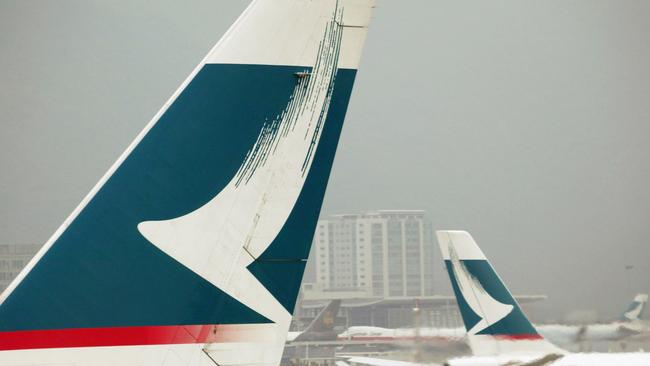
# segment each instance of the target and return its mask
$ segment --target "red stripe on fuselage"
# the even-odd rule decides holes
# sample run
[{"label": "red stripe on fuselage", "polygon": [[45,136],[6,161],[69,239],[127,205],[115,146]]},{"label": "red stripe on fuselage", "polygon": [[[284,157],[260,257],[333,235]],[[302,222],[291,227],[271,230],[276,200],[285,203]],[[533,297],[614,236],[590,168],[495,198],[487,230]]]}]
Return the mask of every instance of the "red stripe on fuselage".
[{"label": "red stripe on fuselage", "polygon": [[519,340],[539,340],[543,338],[541,335],[537,334],[517,334],[507,335],[503,334],[505,335],[489,335],[499,340],[510,340],[514,341]]},{"label": "red stripe on fuselage", "polygon": [[336,338],[339,340],[366,341],[400,341],[431,340],[454,341],[462,339],[462,337],[433,336],[418,336],[420,337],[412,336],[350,336],[348,337],[344,336],[340,336]]},{"label": "red stripe on fuselage", "polygon": [[130,327],[92,328],[62,329],[58,330],[35,330],[4,332],[0,332],[0,350],[10,350],[56,348],[116,346],[151,345],[178,344],[205,343],[212,342],[218,338],[217,325],[184,325],[182,326],[152,326]]},{"label": "red stripe on fuselage", "polygon": [[[411,341],[420,339],[421,340],[444,340],[453,341],[461,339],[463,337],[437,336],[422,336],[418,337],[414,336],[348,336],[350,337],[339,336],[337,340],[346,340],[369,341],[404,341],[406,340]],[[514,341],[519,340],[538,340],[543,338],[538,334],[519,334],[517,335],[484,335],[500,340],[510,340]]]}]

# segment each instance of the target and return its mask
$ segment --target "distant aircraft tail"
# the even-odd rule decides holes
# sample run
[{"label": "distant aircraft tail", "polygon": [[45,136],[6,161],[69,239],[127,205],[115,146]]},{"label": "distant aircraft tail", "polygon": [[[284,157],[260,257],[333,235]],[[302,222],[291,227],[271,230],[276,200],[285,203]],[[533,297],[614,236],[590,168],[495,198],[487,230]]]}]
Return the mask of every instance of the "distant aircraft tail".
[{"label": "distant aircraft tail", "polygon": [[0,298],[0,364],[41,364],[48,363],[86,365],[194,365],[212,363],[220,365],[274,365],[279,362],[356,74],[374,0],[254,0],[234,24]]},{"label": "distant aircraft tail", "polygon": [[329,302],[326,307],[322,309],[319,313],[302,333],[296,337],[294,341],[300,342],[303,341],[317,341],[336,340],[337,334],[334,330],[335,322],[340,306],[341,302],[340,298]]},{"label": "distant aircraft tail", "polygon": [[549,354],[564,352],[547,341],[540,335],[522,311],[520,307],[469,233],[462,231],[437,231],[437,237],[442,254],[468,335],[468,340],[473,353],[478,356],[492,356],[504,354],[529,353]]},{"label": "distant aircraft tail", "polygon": [[305,330],[305,332],[320,332],[333,331],[335,323],[336,318],[340,308],[341,300],[337,299],[329,302],[327,306],[321,310],[321,311],[313,321],[309,325]]},{"label": "distant aircraft tail", "polygon": [[637,294],[632,302],[629,306],[627,310],[622,314],[621,319],[623,321],[635,321],[643,318],[643,314],[648,300],[648,294]]}]

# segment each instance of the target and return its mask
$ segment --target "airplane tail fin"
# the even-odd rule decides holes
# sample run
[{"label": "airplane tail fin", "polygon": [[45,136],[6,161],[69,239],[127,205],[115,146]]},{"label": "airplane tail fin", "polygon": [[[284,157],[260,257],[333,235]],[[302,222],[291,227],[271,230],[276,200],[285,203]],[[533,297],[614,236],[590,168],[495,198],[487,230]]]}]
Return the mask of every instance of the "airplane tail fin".
[{"label": "airplane tail fin", "polygon": [[[159,355],[152,347],[165,345],[165,350],[184,344],[183,351],[168,351],[193,359],[209,357],[219,365],[267,365],[279,362],[313,236],[371,16],[374,0],[254,0],[203,60],[0,298],[0,351],[66,347],[69,364],[89,364],[77,355],[93,355],[80,348],[113,346],[99,357],[109,364],[148,364],[146,355]],[[118,356],[148,348],[145,356]],[[25,363],[45,363],[35,359]]]},{"label": "airplane tail fin", "polygon": [[325,341],[336,340],[337,334],[334,330],[335,321],[340,307],[341,302],[340,298],[329,302],[326,307],[322,309],[319,313],[307,327],[304,331],[299,334],[294,340],[296,342],[321,341]]},{"label": "airplane tail fin", "polygon": [[442,254],[468,335],[468,340],[473,353],[478,356],[491,356],[504,354],[531,353],[549,354],[562,352],[561,350],[544,339],[533,326],[470,234],[464,231],[437,231],[437,237]]},{"label": "airplane tail fin", "polygon": [[340,307],[341,301],[340,299],[336,299],[329,302],[327,306],[321,310],[321,311],[313,321],[309,325],[305,330],[305,332],[329,332],[333,331],[335,323],[336,318]]},{"label": "airplane tail fin", "polygon": [[643,314],[648,300],[648,294],[637,294],[632,302],[629,306],[627,310],[622,314],[621,319],[623,321],[629,322],[638,320],[643,318]]}]

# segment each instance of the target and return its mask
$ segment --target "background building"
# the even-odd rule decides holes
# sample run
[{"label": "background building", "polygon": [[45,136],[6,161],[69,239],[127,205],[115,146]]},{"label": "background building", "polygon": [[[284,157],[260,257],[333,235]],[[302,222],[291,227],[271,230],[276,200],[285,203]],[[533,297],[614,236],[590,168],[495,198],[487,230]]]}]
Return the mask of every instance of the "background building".
[{"label": "background building", "polygon": [[434,242],[431,225],[422,210],[382,210],[365,212],[360,214],[332,215],[318,221],[310,259],[302,286],[307,290],[329,292],[355,292],[358,296],[373,297],[422,296],[434,295],[434,269],[437,265],[435,254],[438,249]]},{"label": "background building", "polygon": [[[302,329],[331,299],[343,299],[340,312],[341,326],[367,325],[391,328],[414,327],[414,308],[420,309],[418,322],[421,326],[444,327],[454,328],[462,325],[455,299],[451,294],[447,274],[443,267],[432,226],[423,210],[380,210],[360,213],[325,216],[318,222],[311,253],[303,279],[301,295],[294,316],[296,329]],[[525,306],[546,298],[542,295],[524,295],[517,298]]]},{"label": "background building", "polygon": [[0,291],[4,290],[40,248],[40,245],[30,244],[5,244],[0,246]]}]

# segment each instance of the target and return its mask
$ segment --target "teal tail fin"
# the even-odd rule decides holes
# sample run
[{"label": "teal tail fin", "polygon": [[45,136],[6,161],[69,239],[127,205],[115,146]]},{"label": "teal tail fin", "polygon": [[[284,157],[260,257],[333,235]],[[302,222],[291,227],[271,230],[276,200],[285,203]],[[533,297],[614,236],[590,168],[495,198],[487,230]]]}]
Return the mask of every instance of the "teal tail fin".
[{"label": "teal tail fin", "polygon": [[556,353],[561,351],[545,340],[526,317],[518,304],[470,234],[464,231],[437,231],[437,237],[445,264],[469,338],[471,348],[475,355],[495,355],[505,353],[529,352],[534,353]]}]

